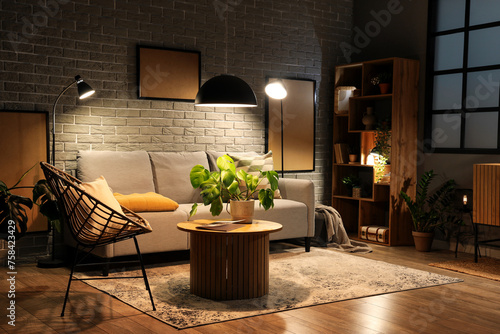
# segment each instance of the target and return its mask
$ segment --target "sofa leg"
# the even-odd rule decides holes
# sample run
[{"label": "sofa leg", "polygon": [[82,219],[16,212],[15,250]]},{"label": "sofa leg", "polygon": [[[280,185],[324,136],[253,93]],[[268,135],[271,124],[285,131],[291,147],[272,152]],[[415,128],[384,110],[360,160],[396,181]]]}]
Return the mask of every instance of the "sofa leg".
[{"label": "sofa leg", "polygon": [[107,260],[103,263],[102,270],[102,275],[106,277],[109,275],[110,265],[110,261],[109,259],[105,259]]},{"label": "sofa leg", "polygon": [[305,252],[310,252],[311,243],[312,237],[305,237]]}]

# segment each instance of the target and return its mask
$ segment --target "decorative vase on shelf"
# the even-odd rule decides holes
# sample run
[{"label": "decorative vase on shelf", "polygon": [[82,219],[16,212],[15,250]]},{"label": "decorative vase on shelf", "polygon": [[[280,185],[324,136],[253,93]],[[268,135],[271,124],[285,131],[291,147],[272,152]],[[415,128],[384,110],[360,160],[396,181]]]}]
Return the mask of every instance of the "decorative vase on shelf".
[{"label": "decorative vase on shelf", "polygon": [[352,164],[356,163],[358,158],[357,154],[349,154],[349,163]]},{"label": "decorative vase on shelf", "polygon": [[373,130],[373,126],[375,122],[375,115],[373,115],[373,108],[371,107],[367,107],[366,111],[363,116],[362,121],[362,122],[365,126],[365,130]]}]

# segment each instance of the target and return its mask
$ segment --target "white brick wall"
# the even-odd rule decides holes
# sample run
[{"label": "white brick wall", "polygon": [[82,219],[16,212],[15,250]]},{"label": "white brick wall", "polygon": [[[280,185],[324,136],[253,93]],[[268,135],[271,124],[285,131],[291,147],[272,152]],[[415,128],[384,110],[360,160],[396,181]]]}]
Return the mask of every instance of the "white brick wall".
[{"label": "white brick wall", "polygon": [[[313,0],[297,1],[279,0],[231,1],[227,19],[228,34],[226,50],[224,15],[217,13],[213,1],[168,1],[156,0],[140,1],[86,0],[64,1],[1,0],[0,108],[6,110],[50,110],[59,92],[79,73],[96,91],[95,97],[79,101],[74,87],[61,98],[57,108],[56,145],[58,166],[71,171],[75,168],[76,151],[81,149],[104,150],[194,151],[198,150],[263,151],[265,143],[265,103],[264,88],[266,76],[313,79],[317,81],[316,171],[286,176],[313,179],[316,185],[317,200],[328,203],[330,196],[331,124],[332,120],[334,67],[343,58],[338,46],[341,41],[350,42],[353,0]],[[225,73],[237,75],[249,83],[257,94],[259,107],[252,109],[228,109],[196,108],[193,103],[137,99],[136,48],[138,44],[201,51],[202,83],[216,75]]]}]

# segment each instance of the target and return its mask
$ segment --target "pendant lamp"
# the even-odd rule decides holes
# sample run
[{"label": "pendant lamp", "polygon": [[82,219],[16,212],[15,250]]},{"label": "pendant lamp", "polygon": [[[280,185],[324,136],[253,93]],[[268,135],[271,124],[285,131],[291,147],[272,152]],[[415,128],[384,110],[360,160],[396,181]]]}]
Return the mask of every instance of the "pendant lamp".
[{"label": "pendant lamp", "polygon": [[195,106],[221,107],[256,107],[257,105],[256,95],[250,86],[243,80],[235,76],[229,75],[220,75],[210,79],[204,83],[198,92],[195,99]]}]

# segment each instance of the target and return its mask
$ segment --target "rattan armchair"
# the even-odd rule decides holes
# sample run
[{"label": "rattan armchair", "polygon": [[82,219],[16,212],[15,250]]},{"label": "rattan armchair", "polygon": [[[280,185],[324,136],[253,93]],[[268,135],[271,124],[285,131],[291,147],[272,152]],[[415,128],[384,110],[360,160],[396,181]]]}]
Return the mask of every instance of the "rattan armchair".
[{"label": "rattan armchair", "polygon": [[[68,228],[77,244],[62,310],[61,315],[63,317],[72,280],[78,280],[73,276],[75,267],[80,266],[82,262],[96,247],[114,243],[133,238],[142,272],[142,276],[128,277],[105,277],[110,279],[119,278],[143,278],[147,290],[148,290],[153,309],[156,310],[136,236],[142,234],[152,232],[148,222],[134,212],[122,207],[124,214],[113,209],[86,192],[80,187],[81,181],[45,162],[41,162],[41,167],[52,191],[57,199],[61,216],[66,228]],[[103,279],[102,276],[96,279]],[[80,252],[85,253],[80,256]]]}]

